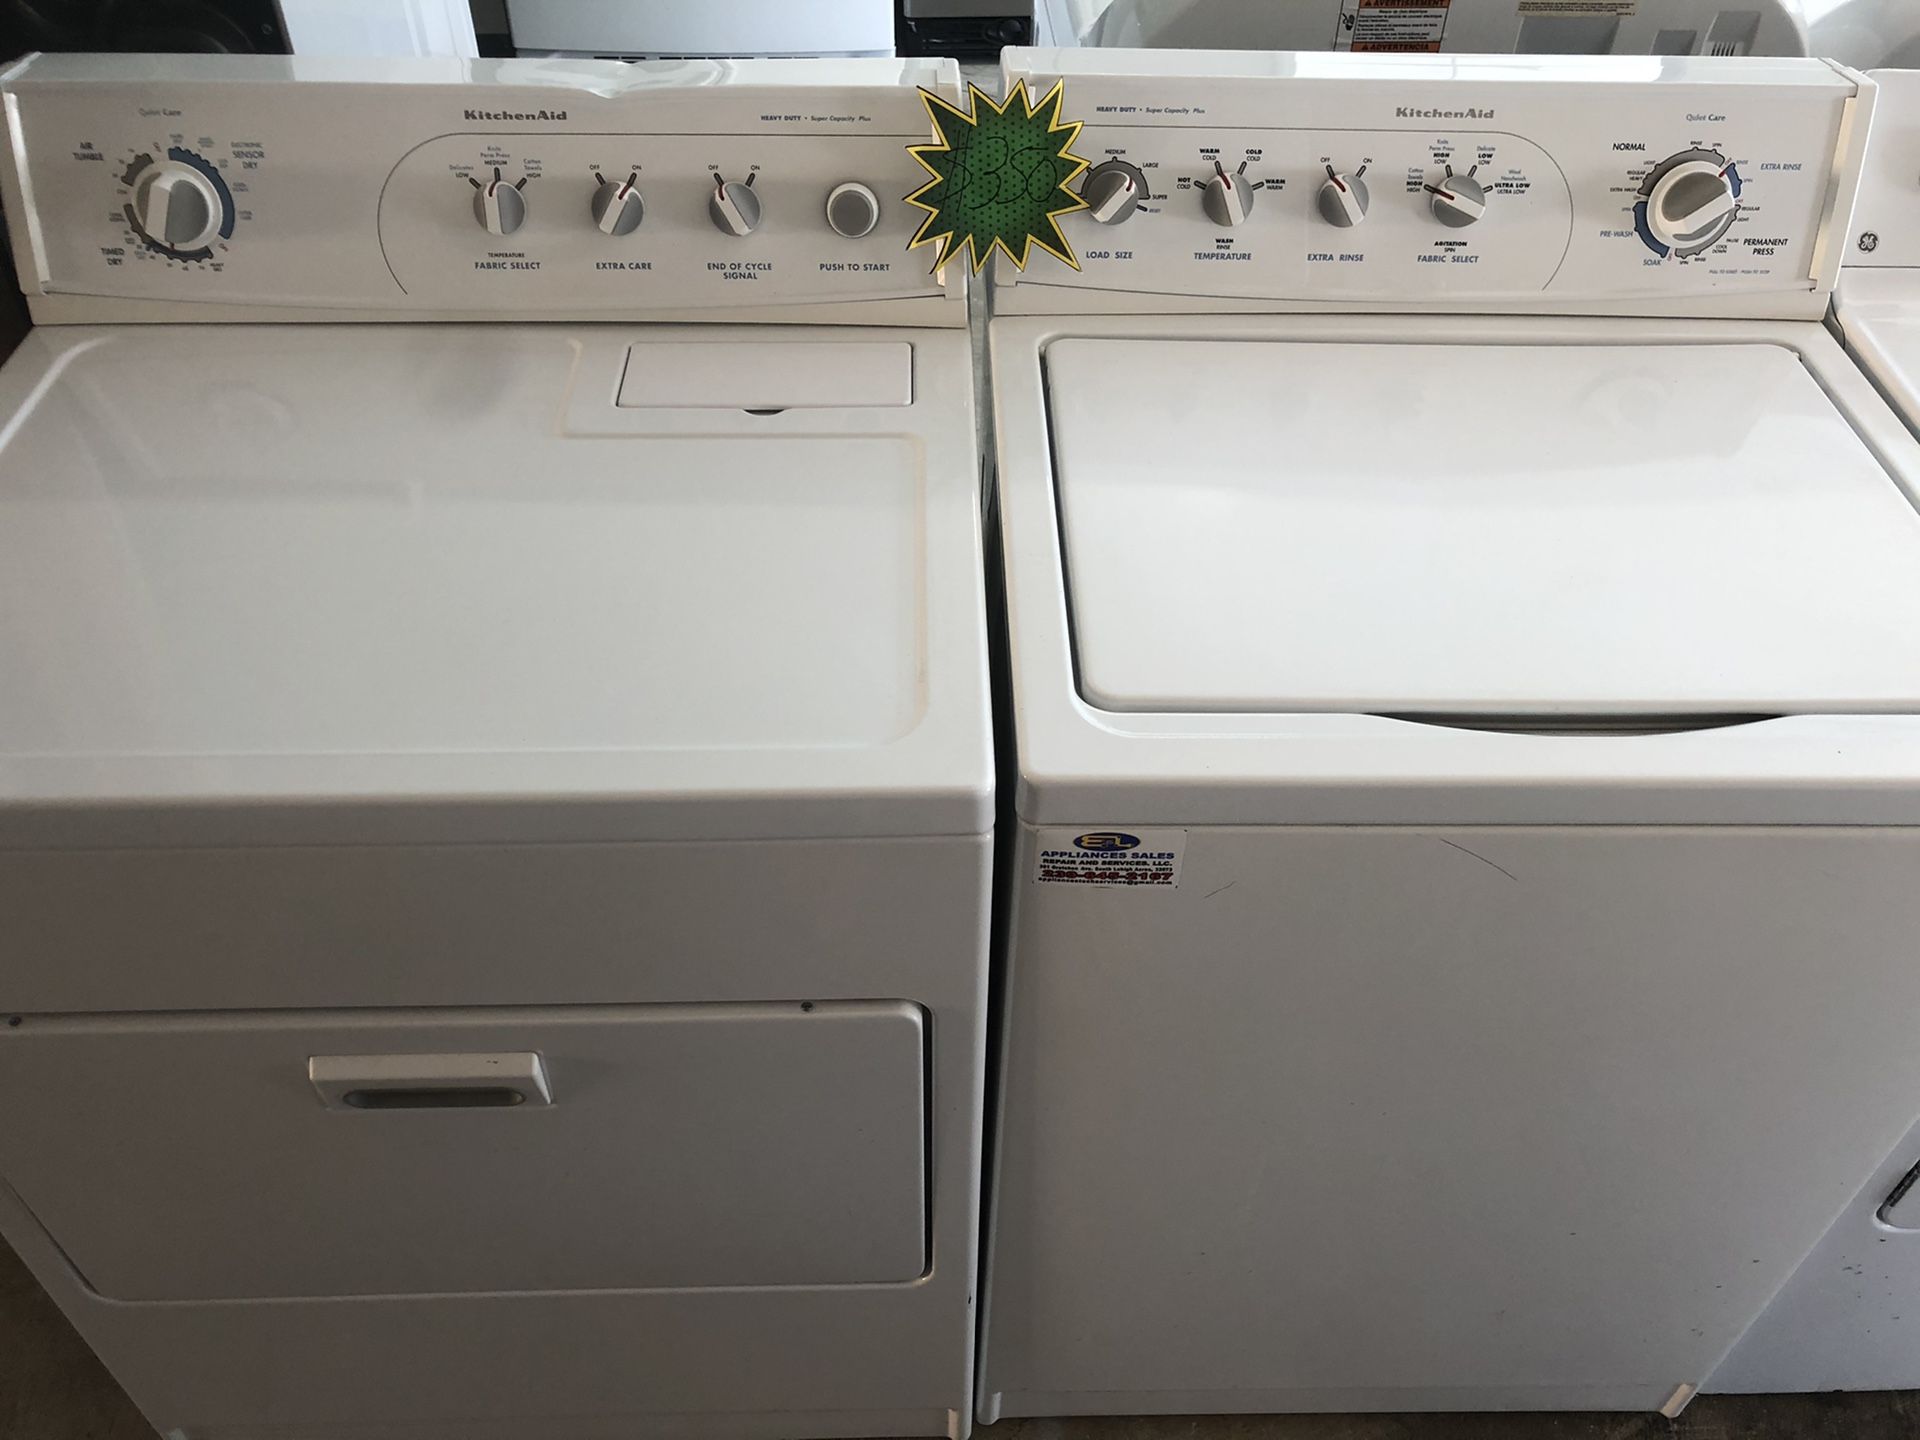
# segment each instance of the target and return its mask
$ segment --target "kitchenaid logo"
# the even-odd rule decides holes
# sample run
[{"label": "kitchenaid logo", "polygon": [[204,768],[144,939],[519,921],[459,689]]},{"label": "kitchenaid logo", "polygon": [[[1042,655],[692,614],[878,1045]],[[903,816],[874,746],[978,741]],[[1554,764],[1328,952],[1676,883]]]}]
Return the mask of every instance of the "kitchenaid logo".
[{"label": "kitchenaid logo", "polygon": [[569,113],[565,110],[550,111],[545,109],[529,112],[470,109],[463,111],[466,121],[513,122],[538,121],[566,121]]},{"label": "kitchenaid logo", "polygon": [[1395,113],[1397,119],[1491,120],[1496,112],[1490,108],[1477,108],[1453,109],[1434,107],[1398,106]]}]

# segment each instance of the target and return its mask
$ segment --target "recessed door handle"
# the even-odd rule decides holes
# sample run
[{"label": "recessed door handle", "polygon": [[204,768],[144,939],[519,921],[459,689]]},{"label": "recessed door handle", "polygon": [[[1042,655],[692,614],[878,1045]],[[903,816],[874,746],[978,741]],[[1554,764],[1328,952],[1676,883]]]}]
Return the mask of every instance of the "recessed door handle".
[{"label": "recessed door handle", "polygon": [[552,1094],[542,1056],[532,1052],[500,1053],[312,1056],[308,1063],[310,1080],[327,1108],[347,1111],[504,1108],[552,1105]]}]

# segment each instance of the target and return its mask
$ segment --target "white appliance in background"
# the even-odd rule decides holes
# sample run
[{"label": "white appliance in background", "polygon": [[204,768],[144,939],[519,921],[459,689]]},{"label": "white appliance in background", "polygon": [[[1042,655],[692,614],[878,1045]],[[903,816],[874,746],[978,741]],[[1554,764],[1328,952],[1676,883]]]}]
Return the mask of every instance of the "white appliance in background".
[{"label": "white appliance in background", "polygon": [[1063,221],[1081,262],[1002,274],[990,333],[1018,780],[978,1406],[982,1415],[1533,1408],[1678,1410],[1706,1380],[1918,1113],[1920,911],[1920,447],[1823,326],[1868,127],[1871,83],[1821,60],[1543,60],[1079,51],[1008,52],[1007,80],[1064,84],[1091,209]]},{"label": "white appliance in background", "polygon": [[474,57],[478,52],[470,0],[311,0],[278,0],[291,50],[302,55],[359,56],[440,55]]},{"label": "white appliance in background", "polygon": [[1801,0],[1809,32],[1810,53],[1826,56],[1868,71],[1882,67],[1920,67],[1920,7],[1911,0]]},{"label": "white appliance in background", "polygon": [[[1793,1275],[1706,1387],[1719,1392],[1768,1392],[1920,1388],[1920,1162],[1920,1124],[1887,1151],[1856,1168],[1861,1185],[1819,1245]],[[1834,299],[1833,325],[1846,347],[1911,428],[1920,433],[1920,72],[1880,71],[1872,76],[1879,88],[1872,135]],[[1920,1114],[1920,1089],[1913,1090],[1909,1103]]]},{"label": "white appliance in background", "polygon": [[1430,52],[1553,54],[1647,54],[1667,56],[1800,56],[1809,54],[1807,29],[1795,0],[1656,0],[1642,5],[1606,0],[1435,0],[1429,5],[1400,0],[1128,0],[1087,7],[1087,0],[1068,1],[1101,12],[1080,31],[1082,44],[1150,49],[1346,50],[1384,54]]},{"label": "white appliance in background", "polygon": [[621,58],[728,56],[886,56],[894,53],[894,0],[704,0],[690,5],[686,0],[505,0],[514,47],[521,55],[564,55]]},{"label": "white appliance in background", "polygon": [[0,374],[0,910],[0,1229],[156,1427],[174,1437],[965,1435],[972,1365],[992,784],[977,455],[964,296],[907,253],[924,86],[958,97],[951,61],[613,65],[42,56],[4,78],[12,157],[0,180],[36,328]]}]

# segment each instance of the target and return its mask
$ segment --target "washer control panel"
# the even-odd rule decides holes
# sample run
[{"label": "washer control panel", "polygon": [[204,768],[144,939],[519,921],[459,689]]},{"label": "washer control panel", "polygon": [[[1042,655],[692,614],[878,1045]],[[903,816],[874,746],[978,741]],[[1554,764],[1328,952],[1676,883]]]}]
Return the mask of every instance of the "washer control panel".
[{"label": "washer control panel", "polygon": [[1064,79],[1064,114],[1084,122],[1075,150],[1090,162],[1080,184],[1087,208],[1062,219],[1082,269],[1042,262],[1000,283],[1082,293],[1094,309],[1100,294],[1405,307],[1442,301],[1460,307],[1626,306],[1678,314],[1725,296],[1812,295],[1829,289],[1864,142],[1873,86],[1826,61],[1300,55],[1008,50],[1007,75],[1040,93]]},{"label": "washer control panel", "polygon": [[920,86],[957,99],[957,67],[944,61],[614,63],[510,61],[333,62],[277,57],[36,57],[4,79],[13,144],[5,191],[27,294],[411,314],[636,316],[944,298],[947,281],[930,273],[932,250],[907,251],[922,214],[904,201],[925,179],[906,147],[928,138]]}]

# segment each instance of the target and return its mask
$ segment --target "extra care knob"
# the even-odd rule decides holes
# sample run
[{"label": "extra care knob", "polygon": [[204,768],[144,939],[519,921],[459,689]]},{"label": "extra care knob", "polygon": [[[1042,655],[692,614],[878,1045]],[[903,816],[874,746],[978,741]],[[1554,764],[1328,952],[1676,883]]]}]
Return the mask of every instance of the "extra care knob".
[{"label": "extra care knob", "polygon": [[499,167],[494,167],[491,180],[484,183],[470,177],[470,182],[475,188],[473,207],[475,218],[489,233],[501,236],[512,234],[523,225],[528,208],[522,191],[527,178],[511,183],[503,181]]},{"label": "extra care knob", "polygon": [[709,213],[713,223],[722,233],[736,237],[745,237],[757,229],[761,221],[761,203],[752,188],[753,176],[743,183],[729,182],[716,173],[709,197]]},{"label": "extra care knob", "polygon": [[1432,213],[1441,224],[1450,228],[1462,228],[1474,224],[1485,214],[1487,203],[1485,187],[1475,178],[1476,166],[1464,176],[1456,176],[1449,164],[1441,181],[1424,186],[1431,198]]},{"label": "extra care knob", "polygon": [[1110,225],[1123,223],[1133,215],[1147,194],[1146,179],[1140,169],[1122,160],[1108,160],[1090,170],[1082,185],[1081,196],[1087,205],[1089,215],[1097,224]]},{"label": "extra care knob", "polygon": [[1317,199],[1319,212],[1328,223],[1339,228],[1352,228],[1365,220],[1370,204],[1370,195],[1363,178],[1367,168],[1364,164],[1350,175],[1338,173],[1330,163],[1326,168],[1327,180],[1321,185]]},{"label": "extra care knob", "polygon": [[645,211],[644,200],[637,187],[637,172],[633,172],[623,182],[613,183],[601,176],[590,199],[590,211],[596,227],[607,236],[625,236],[636,230],[644,220]]},{"label": "extra care knob", "polygon": [[1256,194],[1262,187],[1262,182],[1245,180],[1244,175],[1248,162],[1243,161],[1236,171],[1230,175],[1217,160],[1214,175],[1206,182],[1202,195],[1204,213],[1218,226],[1228,229],[1245,221],[1253,208]]}]

